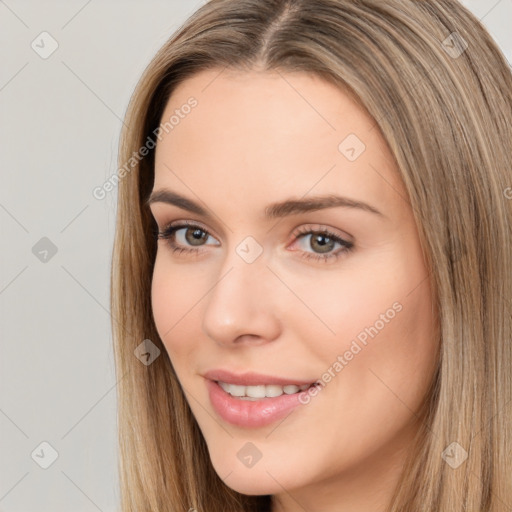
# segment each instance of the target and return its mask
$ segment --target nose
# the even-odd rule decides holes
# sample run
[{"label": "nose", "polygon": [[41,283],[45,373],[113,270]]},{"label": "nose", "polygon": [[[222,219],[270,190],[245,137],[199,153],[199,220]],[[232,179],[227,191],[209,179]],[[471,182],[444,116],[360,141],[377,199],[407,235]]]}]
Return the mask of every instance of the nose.
[{"label": "nose", "polygon": [[251,263],[246,262],[232,249],[225,259],[216,277],[211,290],[205,298],[206,304],[202,324],[203,330],[207,336],[219,344],[227,346],[260,345],[274,340],[279,336],[281,328],[278,316],[277,299],[277,288],[280,283],[274,274],[267,268],[263,254],[257,260]]}]

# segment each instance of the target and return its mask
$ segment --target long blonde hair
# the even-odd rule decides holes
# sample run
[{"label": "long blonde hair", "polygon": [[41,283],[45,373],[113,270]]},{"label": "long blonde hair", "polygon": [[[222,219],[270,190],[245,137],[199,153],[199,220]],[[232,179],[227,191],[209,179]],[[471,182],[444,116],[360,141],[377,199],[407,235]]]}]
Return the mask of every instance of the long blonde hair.
[{"label": "long blonde hair", "polygon": [[[166,511],[231,512],[270,510],[270,496],[244,496],[232,490],[215,474],[206,446],[154,324],[151,309],[151,280],[157,245],[152,234],[155,225],[144,202],[153,185],[154,150],[141,158],[139,152],[154,136],[167,101],[176,85],[200,70],[233,68],[309,72],[330,81],[351,95],[371,115],[394,156],[412,206],[435,294],[441,344],[438,369],[425,405],[426,415],[389,507],[389,512],[501,512],[512,508],[512,316],[512,75],[507,61],[481,23],[455,0],[212,0],[200,8],[158,51],[137,85],[127,111],[119,155],[117,222],[112,262],[111,305],[118,396],[119,467],[122,512],[162,512]],[[162,351],[147,367],[133,353],[148,338]],[[455,469],[447,460],[455,448],[469,457]]]}]

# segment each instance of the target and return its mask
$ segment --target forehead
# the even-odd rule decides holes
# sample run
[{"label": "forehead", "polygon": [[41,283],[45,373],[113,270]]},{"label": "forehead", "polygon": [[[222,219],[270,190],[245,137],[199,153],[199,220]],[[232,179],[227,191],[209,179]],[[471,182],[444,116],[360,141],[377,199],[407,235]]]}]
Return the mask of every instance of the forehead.
[{"label": "forehead", "polygon": [[[266,201],[282,199],[283,195],[301,197],[308,193],[335,192],[373,202],[381,210],[405,207],[403,189],[391,154],[374,121],[353,99],[338,87],[312,74],[215,69],[200,72],[178,85],[169,99],[161,120],[162,125],[174,116],[173,126],[157,144],[155,164],[155,188],[166,187],[185,193],[188,189],[205,194],[212,188],[225,199],[235,199],[243,195],[247,206],[261,202],[263,189],[267,191]],[[183,107],[190,103],[190,97],[197,101],[193,108]]]}]

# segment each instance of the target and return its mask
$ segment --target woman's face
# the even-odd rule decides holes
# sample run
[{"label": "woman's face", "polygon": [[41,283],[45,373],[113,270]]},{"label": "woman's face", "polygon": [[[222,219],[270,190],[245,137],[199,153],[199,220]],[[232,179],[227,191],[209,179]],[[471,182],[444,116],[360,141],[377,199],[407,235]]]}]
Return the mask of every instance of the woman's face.
[{"label": "woman's face", "polygon": [[159,240],[152,285],[152,307],[157,330],[165,346],[192,411],[205,438],[215,470],[228,486],[244,494],[277,494],[317,510],[322,500],[355,498],[359,487],[374,502],[396,475],[416,427],[413,423],[435,369],[437,345],[431,291],[411,207],[390,153],[372,119],[341,90],[306,73],[233,72],[218,69],[200,73],[182,83],[172,94],[161,123],[173,118],[157,144],[153,195],[150,208],[161,232],[171,223],[178,227],[171,238]]}]

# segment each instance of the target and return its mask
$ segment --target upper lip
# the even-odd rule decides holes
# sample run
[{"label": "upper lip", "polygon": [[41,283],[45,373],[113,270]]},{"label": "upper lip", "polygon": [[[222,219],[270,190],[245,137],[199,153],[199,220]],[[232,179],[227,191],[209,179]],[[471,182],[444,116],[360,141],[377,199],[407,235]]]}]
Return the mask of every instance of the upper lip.
[{"label": "upper lip", "polygon": [[219,381],[230,384],[250,386],[261,385],[278,385],[283,386],[295,384],[299,386],[316,382],[315,380],[311,381],[307,381],[299,379],[278,377],[270,375],[261,374],[253,372],[237,373],[222,369],[213,369],[203,374],[204,377],[213,381]]}]

